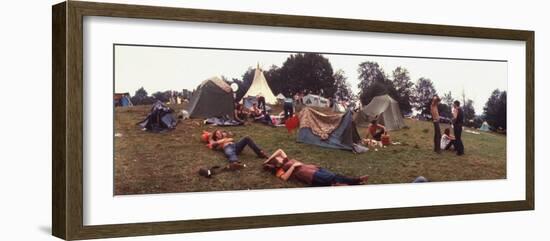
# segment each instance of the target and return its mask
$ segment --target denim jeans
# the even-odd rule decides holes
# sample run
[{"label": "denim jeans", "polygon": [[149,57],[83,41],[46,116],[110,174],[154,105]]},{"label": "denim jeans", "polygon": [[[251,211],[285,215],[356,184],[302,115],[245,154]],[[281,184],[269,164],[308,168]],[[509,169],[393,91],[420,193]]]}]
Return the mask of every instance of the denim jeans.
[{"label": "denim jeans", "polygon": [[352,178],[337,174],[322,168],[318,168],[320,169],[314,173],[312,183],[313,186],[330,186],[334,184],[339,184],[356,185],[360,184],[361,180],[358,178]]},{"label": "denim jeans", "polygon": [[454,129],[455,141],[454,145],[458,155],[463,155],[464,153],[464,146],[461,138],[462,130],[462,124],[454,124],[453,129]]},{"label": "denim jeans", "polygon": [[288,119],[288,118],[293,116],[293,104],[289,102],[285,102],[283,106],[284,110],[284,116],[285,120]]},{"label": "denim jeans", "polygon": [[438,152],[441,151],[441,132],[440,125],[439,121],[435,121],[433,122],[434,128],[434,151]]},{"label": "denim jeans", "polygon": [[243,151],[244,147],[248,146],[254,151],[257,156],[261,155],[261,150],[254,142],[250,137],[245,137],[235,143],[229,144],[224,147],[224,153],[228,158],[230,163],[231,162],[235,162],[239,161],[238,159],[238,155]]},{"label": "denim jeans", "polygon": [[381,141],[381,138],[384,133],[384,131],[380,129],[378,130],[377,130],[373,136],[373,139],[377,141]]}]

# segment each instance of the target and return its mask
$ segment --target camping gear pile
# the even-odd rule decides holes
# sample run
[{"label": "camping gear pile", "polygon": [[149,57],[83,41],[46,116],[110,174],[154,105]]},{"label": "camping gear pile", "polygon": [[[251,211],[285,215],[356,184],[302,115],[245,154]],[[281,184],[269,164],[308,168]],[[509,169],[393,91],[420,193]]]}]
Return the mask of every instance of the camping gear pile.
[{"label": "camping gear pile", "polygon": [[158,100],[152,107],[150,112],[145,119],[137,124],[144,130],[152,132],[162,132],[172,130],[175,128],[178,122],[174,115],[173,116],[174,111]]}]

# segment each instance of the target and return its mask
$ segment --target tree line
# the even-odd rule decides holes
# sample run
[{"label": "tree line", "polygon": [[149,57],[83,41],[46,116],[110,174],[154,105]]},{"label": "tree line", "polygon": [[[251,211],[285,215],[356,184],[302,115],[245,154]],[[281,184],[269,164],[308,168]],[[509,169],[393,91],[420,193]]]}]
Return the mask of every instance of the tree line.
[{"label": "tree line", "polygon": [[[357,74],[360,81],[358,85],[359,93],[354,96],[344,71],[340,69],[334,70],[329,60],[321,54],[311,53],[296,53],[289,56],[281,66],[273,65],[263,71],[268,83],[274,94],[281,93],[286,96],[291,96],[297,93],[310,94],[316,94],[328,98],[336,98],[349,100],[358,99],[362,105],[367,105],[376,96],[387,94],[397,101],[403,114],[411,114],[414,108],[422,115],[429,115],[431,99],[434,95],[438,95],[442,100],[439,106],[440,115],[447,118],[452,118],[451,110],[454,100],[459,100],[462,104],[467,125],[479,127],[483,121],[487,121],[490,126],[506,128],[506,91],[494,90],[491,96],[487,101],[482,113],[475,113],[474,102],[463,95],[459,98],[454,98],[451,92],[443,93],[437,93],[434,83],[430,78],[422,77],[413,82],[407,69],[400,66],[388,73],[376,62],[370,61],[363,62],[358,65]],[[249,67],[240,78],[228,79],[222,75],[222,79],[229,83],[236,83],[239,87],[235,97],[239,100],[245,95],[253,81],[255,71],[254,67]],[[166,101],[172,92],[156,92],[149,96],[145,90],[141,87],[132,98],[133,104],[149,104],[157,100]]]}]

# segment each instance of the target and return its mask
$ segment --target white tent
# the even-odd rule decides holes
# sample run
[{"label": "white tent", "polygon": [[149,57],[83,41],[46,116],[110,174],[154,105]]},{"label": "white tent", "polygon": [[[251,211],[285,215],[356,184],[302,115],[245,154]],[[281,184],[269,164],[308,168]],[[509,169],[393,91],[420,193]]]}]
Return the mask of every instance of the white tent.
[{"label": "white tent", "polygon": [[330,104],[328,99],[322,97],[317,95],[309,94],[302,98],[303,103],[307,106],[320,107],[329,107]]},{"label": "white tent", "polygon": [[284,100],[286,97],[281,93],[280,93],[275,97],[280,100]]},{"label": "white tent", "polygon": [[249,96],[257,96],[259,95],[264,97],[267,104],[276,104],[277,100],[275,96],[271,90],[263,73],[258,64],[257,69],[256,67],[254,78],[252,82],[250,87],[244,96],[246,97]]}]

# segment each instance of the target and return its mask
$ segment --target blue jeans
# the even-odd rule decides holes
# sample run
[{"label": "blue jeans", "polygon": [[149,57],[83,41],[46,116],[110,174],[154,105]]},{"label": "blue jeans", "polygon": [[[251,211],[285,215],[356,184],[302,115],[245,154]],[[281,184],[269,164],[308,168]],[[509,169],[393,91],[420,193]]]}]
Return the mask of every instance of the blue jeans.
[{"label": "blue jeans", "polygon": [[332,172],[322,168],[319,169],[319,170],[314,173],[313,178],[312,185],[315,186],[330,186],[334,184],[359,185],[361,181],[359,178],[355,178],[347,177],[342,175],[336,174]]},{"label": "blue jeans", "polygon": [[458,155],[463,155],[464,153],[464,146],[461,138],[462,130],[462,124],[454,124],[453,126],[455,138],[455,142],[454,145]]},{"label": "blue jeans", "polygon": [[289,118],[290,117],[292,117],[294,113],[293,112],[293,103],[289,102],[285,102],[283,106],[284,112],[284,118],[285,120]]},{"label": "blue jeans", "polygon": [[441,151],[441,132],[440,125],[439,121],[435,121],[433,122],[434,128],[434,151],[437,152]]},{"label": "blue jeans", "polygon": [[248,146],[254,151],[256,155],[260,156],[262,154],[261,150],[254,142],[250,137],[245,137],[235,143],[229,144],[224,147],[224,153],[229,160],[229,162],[235,162],[239,161],[238,156],[242,151],[243,151],[244,147]]}]

